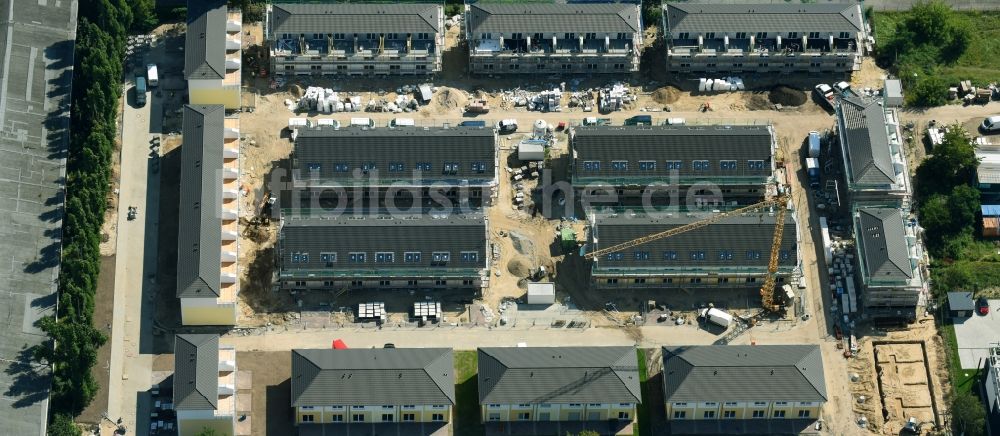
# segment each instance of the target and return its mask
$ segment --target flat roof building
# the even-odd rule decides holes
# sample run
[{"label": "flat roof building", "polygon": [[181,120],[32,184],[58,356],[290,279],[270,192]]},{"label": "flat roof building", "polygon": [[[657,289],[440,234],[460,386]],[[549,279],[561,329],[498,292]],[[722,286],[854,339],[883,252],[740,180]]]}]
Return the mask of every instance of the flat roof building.
[{"label": "flat roof building", "polygon": [[469,45],[470,72],[476,74],[614,73],[625,74],[638,71],[643,37],[639,2],[597,2],[562,4],[523,3],[508,4],[475,2],[467,5],[465,15],[466,31],[465,38]]},{"label": "flat roof building", "polygon": [[401,216],[344,214],[337,216],[285,215],[280,231],[278,255],[279,278],[286,289],[333,289],[373,287],[386,288],[463,288],[478,290],[489,267],[488,243],[488,222],[482,214],[468,214],[444,216],[426,215]]},{"label": "flat roof building", "polygon": [[869,38],[861,7],[858,3],[828,4],[716,4],[671,2],[664,5],[663,24],[667,46],[667,70],[672,73],[703,74],[707,73],[730,74],[794,73],[821,74],[841,74],[859,70]]},{"label": "flat roof building", "polygon": [[[724,218],[718,222],[666,238],[657,239],[622,251],[605,254],[594,260],[591,270],[591,284],[598,288],[613,289],[681,287],[719,287],[732,288],[760,286],[766,276],[774,233],[776,216],[766,211]],[[590,216],[590,251],[594,251],[681,226],[707,218],[706,213],[659,213],[641,214],[628,211],[618,214],[595,213]],[[779,254],[778,283],[784,281],[799,264],[797,225],[793,213],[786,213],[783,236]]]},{"label": "flat roof building", "polygon": [[370,4],[323,3],[313,4],[277,3],[267,5],[266,38],[270,46],[271,69],[275,75],[402,75],[424,75],[441,71],[444,42],[444,17],[442,4],[396,4],[374,2]]}]

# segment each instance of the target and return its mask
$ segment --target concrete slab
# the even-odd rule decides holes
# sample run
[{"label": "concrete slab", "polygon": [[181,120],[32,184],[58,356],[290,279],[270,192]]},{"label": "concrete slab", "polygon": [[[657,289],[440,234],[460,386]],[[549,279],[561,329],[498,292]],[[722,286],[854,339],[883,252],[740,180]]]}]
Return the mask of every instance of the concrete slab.
[{"label": "concrete slab", "polygon": [[236,390],[248,390],[252,389],[252,371],[238,370],[236,377]]},{"label": "concrete slab", "polygon": [[236,399],[236,408],[237,414],[246,414],[249,416],[252,409],[252,391],[244,391],[242,390],[237,392]]},{"label": "concrete slab", "polygon": [[1000,330],[1000,300],[989,300],[990,312],[984,316],[976,314],[968,318],[954,318],[953,321],[962,368],[969,369],[976,369],[981,359],[988,357],[988,349],[991,343],[995,343],[1000,340],[997,335]]}]

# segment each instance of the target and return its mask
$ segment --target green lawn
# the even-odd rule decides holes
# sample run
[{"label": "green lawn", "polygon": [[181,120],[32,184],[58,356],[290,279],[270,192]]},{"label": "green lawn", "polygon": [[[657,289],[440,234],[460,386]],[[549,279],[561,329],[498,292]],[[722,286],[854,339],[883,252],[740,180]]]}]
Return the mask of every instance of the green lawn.
[{"label": "green lawn", "polygon": [[642,436],[642,429],[646,429],[649,424],[648,398],[648,389],[646,385],[648,380],[647,369],[645,354],[645,350],[641,349],[637,349],[638,367],[642,401],[637,407],[637,421],[633,428],[633,436]]},{"label": "green lawn", "polygon": [[480,420],[480,413],[477,381],[478,356],[476,351],[454,351],[455,378],[456,388],[455,392],[456,396],[455,417],[453,422],[454,434],[459,436],[472,435],[483,435],[484,429]]},{"label": "green lawn", "polygon": [[969,392],[974,393],[977,372],[975,368],[969,369],[963,369],[961,367],[954,327],[948,320],[942,327],[942,336],[946,342],[948,358],[949,368],[955,393]]},{"label": "green lawn", "polygon": [[[1000,80],[1000,12],[994,11],[961,11],[957,13],[971,24],[973,31],[973,36],[967,49],[954,65],[941,65],[938,73],[948,84],[957,84],[959,80],[971,80],[976,84],[981,85]],[[896,26],[903,20],[906,12],[874,12],[874,25],[876,37],[876,47],[882,41],[886,41],[895,31]]]}]

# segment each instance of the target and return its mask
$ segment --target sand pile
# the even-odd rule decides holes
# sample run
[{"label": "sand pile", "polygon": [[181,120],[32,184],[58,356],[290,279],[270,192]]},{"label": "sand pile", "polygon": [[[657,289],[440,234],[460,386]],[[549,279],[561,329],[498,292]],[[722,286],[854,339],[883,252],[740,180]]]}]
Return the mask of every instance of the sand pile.
[{"label": "sand pile", "polygon": [[530,276],[530,267],[522,258],[518,257],[513,259],[508,263],[507,268],[509,273],[516,277],[522,278]]},{"label": "sand pile", "polygon": [[453,88],[443,87],[439,87],[437,91],[432,98],[431,105],[436,108],[438,113],[444,113],[456,109],[460,109],[465,107],[468,99],[463,92]]},{"label": "sand pile", "polygon": [[670,86],[666,86],[658,89],[653,92],[651,98],[659,104],[671,104],[677,101],[680,97],[682,92],[677,88]]},{"label": "sand pile", "polygon": [[784,86],[777,86],[772,88],[768,95],[768,99],[771,103],[778,104],[785,106],[799,106],[803,104],[807,101],[807,97],[806,93],[800,90]]}]

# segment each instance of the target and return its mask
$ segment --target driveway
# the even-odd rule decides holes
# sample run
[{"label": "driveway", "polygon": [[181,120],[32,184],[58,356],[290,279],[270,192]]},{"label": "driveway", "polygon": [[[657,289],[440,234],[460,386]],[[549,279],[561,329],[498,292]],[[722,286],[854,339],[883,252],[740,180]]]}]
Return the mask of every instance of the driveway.
[{"label": "driveway", "polygon": [[953,320],[962,369],[974,369],[981,365],[979,360],[988,357],[989,346],[1000,341],[1000,314],[996,313],[1000,305],[1000,300],[989,300],[990,313],[985,316],[974,314],[968,318],[957,318]]}]

